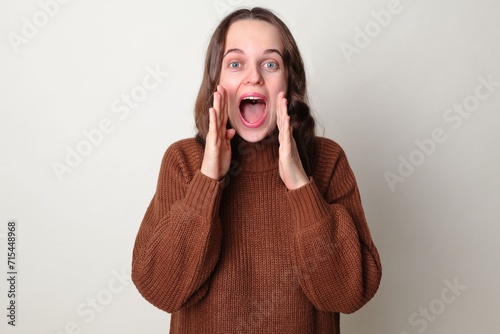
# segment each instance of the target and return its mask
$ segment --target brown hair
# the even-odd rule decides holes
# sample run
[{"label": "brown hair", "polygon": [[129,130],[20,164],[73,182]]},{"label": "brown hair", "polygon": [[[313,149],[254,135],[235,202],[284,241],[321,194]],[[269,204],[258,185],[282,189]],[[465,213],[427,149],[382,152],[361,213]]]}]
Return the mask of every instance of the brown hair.
[{"label": "brown hair", "polygon": [[[219,81],[227,32],[231,24],[240,20],[259,20],[270,23],[277,28],[284,46],[283,62],[288,74],[287,90],[288,112],[290,119],[290,124],[293,128],[293,134],[301,160],[302,164],[307,175],[311,175],[313,171],[316,152],[315,137],[315,121],[310,111],[306,88],[306,77],[302,58],[292,34],[284,23],[277,16],[267,9],[256,7],[252,9],[239,9],[226,16],[220,23],[213,34],[206,53],[204,74],[195,105],[195,121],[198,131],[195,138],[204,146],[209,127],[209,115],[208,110],[213,106],[213,94]],[[229,121],[226,127],[229,128]]]}]

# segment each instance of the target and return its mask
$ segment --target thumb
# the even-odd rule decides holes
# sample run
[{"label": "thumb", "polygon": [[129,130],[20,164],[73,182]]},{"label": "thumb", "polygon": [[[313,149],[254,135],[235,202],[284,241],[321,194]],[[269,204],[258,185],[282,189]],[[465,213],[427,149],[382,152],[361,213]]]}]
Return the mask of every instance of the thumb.
[{"label": "thumb", "polygon": [[228,129],[226,133],[226,137],[227,139],[231,139],[235,136],[236,132],[236,130],[234,129]]}]

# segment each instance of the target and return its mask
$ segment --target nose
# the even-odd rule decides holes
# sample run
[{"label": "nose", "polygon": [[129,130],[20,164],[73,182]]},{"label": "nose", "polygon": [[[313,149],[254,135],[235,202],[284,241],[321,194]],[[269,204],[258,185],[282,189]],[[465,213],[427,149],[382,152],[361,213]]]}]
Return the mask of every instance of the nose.
[{"label": "nose", "polygon": [[256,65],[252,65],[248,70],[247,77],[246,75],[245,82],[247,84],[254,84],[259,85],[263,84],[263,78],[260,71],[260,67]]}]

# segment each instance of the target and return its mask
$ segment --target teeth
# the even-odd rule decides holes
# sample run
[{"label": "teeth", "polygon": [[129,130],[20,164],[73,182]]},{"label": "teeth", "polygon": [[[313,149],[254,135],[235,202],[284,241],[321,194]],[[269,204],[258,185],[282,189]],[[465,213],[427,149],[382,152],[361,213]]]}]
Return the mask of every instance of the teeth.
[{"label": "teeth", "polygon": [[262,98],[258,97],[246,97],[242,100],[262,100]]}]

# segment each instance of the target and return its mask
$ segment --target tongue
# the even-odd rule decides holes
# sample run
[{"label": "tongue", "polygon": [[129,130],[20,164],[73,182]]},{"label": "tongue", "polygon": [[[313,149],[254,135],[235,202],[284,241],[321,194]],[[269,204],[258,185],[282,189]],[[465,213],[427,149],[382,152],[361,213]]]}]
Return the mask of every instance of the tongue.
[{"label": "tongue", "polygon": [[245,102],[240,105],[241,113],[243,117],[246,121],[250,123],[254,123],[261,119],[265,112],[265,103],[256,103],[254,104]]}]

